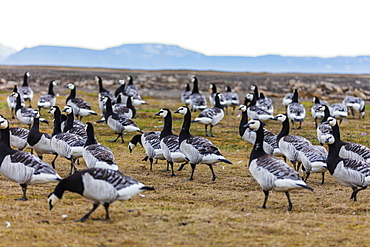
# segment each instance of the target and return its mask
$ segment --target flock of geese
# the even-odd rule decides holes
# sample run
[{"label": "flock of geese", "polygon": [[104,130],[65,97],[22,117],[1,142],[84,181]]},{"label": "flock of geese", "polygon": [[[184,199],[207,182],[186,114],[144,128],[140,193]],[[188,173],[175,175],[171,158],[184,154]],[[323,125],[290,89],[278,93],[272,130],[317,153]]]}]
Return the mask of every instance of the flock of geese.
[{"label": "flock of geese", "polygon": [[[348,112],[354,116],[358,112],[361,118],[365,117],[365,103],[361,98],[348,96],[342,102],[330,105],[314,96],[311,112],[316,124],[318,141],[322,145],[314,145],[304,137],[290,134],[290,125],[297,129],[301,128],[306,115],[305,107],[299,102],[298,89],[284,97],[283,103],[286,107],[286,113],[274,116],[273,101],[258,90],[257,85],[252,85],[251,90],[244,98],[244,104],[240,105],[239,97],[228,85],[223,93],[218,92],[215,84],[210,85],[212,92],[209,97],[210,107],[207,106],[207,97],[199,92],[197,76],[192,78],[193,89],[187,84],[180,98],[184,104],[173,113],[183,115],[183,122],[179,136],[172,132],[172,112],[165,107],[155,114],[163,118],[164,122],[162,131],[150,131],[143,133],[133,120],[136,115],[135,107],[146,103],[141,97],[132,77],[119,81],[119,86],[113,93],[104,88],[101,77],[96,76],[95,80],[99,86],[99,106],[102,117],[98,122],[105,122],[118,136],[109,142],[116,142],[119,138],[124,144],[124,132],[138,132],[128,143],[130,152],[140,143],[146,151],[146,157],[142,160],[150,160],[150,171],[155,160],[167,160],[167,169],[171,168],[171,176],[175,176],[173,163],[180,163],[179,172],[188,163],[192,168],[189,180],[193,180],[197,164],[205,164],[210,167],[213,182],[217,177],[212,165],[220,163],[232,164],[207,137],[214,137],[213,127],[221,121],[231,108],[234,115],[237,106],[241,113],[239,128],[239,137],[254,145],[249,160],[249,171],[261,187],[265,195],[262,208],[265,208],[270,191],[285,192],[288,202],[288,211],[293,210],[289,191],[302,188],[314,190],[306,183],[310,173],[321,173],[324,185],[324,174],[328,171],[340,184],[352,188],[351,200],[357,201],[357,193],[366,188],[370,181],[370,149],[358,143],[345,142],[341,140],[339,126],[342,120],[348,117]],[[40,96],[37,102],[38,109],[32,109],[33,92],[29,84],[30,72],[25,72],[23,84],[19,89],[15,86],[7,101],[12,117],[27,125],[28,129],[17,127],[10,127],[7,119],[0,115],[0,173],[7,178],[20,184],[23,192],[22,200],[27,200],[26,190],[29,184],[52,182],[59,182],[48,198],[50,209],[61,199],[65,190],[77,193],[93,202],[93,208],[78,221],[85,222],[101,203],[106,211],[106,219],[109,219],[109,205],[117,200],[126,200],[145,190],[154,190],[131,177],[125,176],[120,172],[112,151],[98,141],[94,133],[94,126],[91,122],[83,123],[82,118],[89,115],[98,115],[87,101],[76,96],[76,86],[71,83],[66,86],[71,91],[65,101],[66,105],[62,110],[56,104],[56,98],[53,88],[58,83],[54,80],[50,82],[47,94]],[[62,180],[55,170],[56,157],[62,157],[70,161],[70,175]],[[44,108],[53,115],[53,130],[51,134],[40,132],[40,122],[47,122],[39,113]],[[191,123],[200,123],[205,125],[205,137],[195,136],[190,133]],[[275,134],[263,127],[271,120],[280,121],[282,126],[280,133]],[[78,171],[75,165],[82,157],[88,168]],[[51,154],[55,155],[50,165],[42,160],[44,154]],[[192,121],[192,113],[200,112]],[[24,152],[24,148],[31,148],[32,152]],[[304,176],[300,177],[298,172],[301,168]],[[328,145],[327,151],[323,145]],[[29,106],[24,106],[27,101]],[[288,159],[292,166],[288,165]]]}]

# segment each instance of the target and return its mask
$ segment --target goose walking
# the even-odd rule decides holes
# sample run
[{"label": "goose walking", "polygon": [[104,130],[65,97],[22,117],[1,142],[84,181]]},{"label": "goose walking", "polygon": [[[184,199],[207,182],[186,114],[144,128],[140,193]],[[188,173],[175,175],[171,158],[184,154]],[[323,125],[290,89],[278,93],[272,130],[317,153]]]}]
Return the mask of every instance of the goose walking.
[{"label": "goose walking", "polygon": [[301,129],[302,125],[303,120],[304,121],[306,113],[306,111],[303,105],[303,104],[300,103],[298,99],[298,91],[296,88],[293,94],[292,101],[287,107],[287,115],[290,120],[291,120],[294,130],[294,124],[295,122],[299,122],[298,130],[299,129]]},{"label": "goose walking", "polygon": [[[17,101],[17,94],[13,94],[16,93],[18,93],[17,85],[15,85],[13,89],[12,95],[11,93],[7,98],[7,104],[10,110],[12,115],[12,119],[15,119],[15,113]],[[25,105],[24,99],[21,96],[21,106],[24,107]]]},{"label": "goose walking", "polygon": [[247,94],[245,99],[245,103],[246,105],[249,100],[249,104],[247,106],[247,113],[249,118],[252,119],[258,119],[264,122],[265,122],[274,118],[272,114],[266,110],[261,108],[260,107],[256,105],[257,101],[257,98],[252,94]]},{"label": "goose walking", "polygon": [[30,108],[32,107],[31,103],[34,96],[34,93],[32,89],[29,85],[29,81],[30,73],[27,71],[24,75],[24,77],[22,85],[19,89],[19,92],[21,96],[24,100],[25,102],[27,101],[29,102],[29,106]]},{"label": "goose walking", "polygon": [[113,112],[114,112],[118,114],[125,114],[129,119],[136,118],[136,110],[132,103],[132,97],[126,97],[127,99],[126,103],[123,103],[122,100],[122,94],[119,94],[116,100],[116,102],[113,106]]},{"label": "goose walking", "polygon": [[274,111],[274,108],[272,100],[268,98],[261,92],[261,94],[258,90],[258,87],[255,85],[251,85],[251,90],[255,91],[254,92],[253,95],[254,99],[255,97],[256,103],[255,105],[261,109],[267,112],[271,115],[273,115]]},{"label": "goose walking", "polygon": [[53,80],[49,83],[48,92],[49,93],[40,96],[40,97],[38,100],[38,108],[40,112],[41,108],[49,109],[56,104],[56,98],[53,87],[58,85],[57,81]]},{"label": "goose walking", "polygon": [[232,107],[233,109],[232,114],[234,114],[235,110],[236,107],[240,105],[239,95],[237,93],[233,92],[232,91],[230,86],[226,86],[225,92],[224,92],[226,112],[228,113],[228,107]]},{"label": "goose walking", "polygon": [[294,170],[282,160],[274,156],[267,154],[263,149],[263,130],[261,120],[250,120],[245,127],[255,130],[257,134],[256,141],[250,156],[249,167],[249,171],[261,187],[265,195],[264,201],[261,207],[265,209],[269,194],[269,191],[273,190],[280,192],[285,192],[288,202],[288,206],[287,210],[291,211],[293,206],[290,197],[289,191],[296,189],[300,189],[304,188],[313,191],[313,189],[300,179],[298,172]]},{"label": "goose walking", "polygon": [[351,96],[347,96],[343,99],[342,103],[346,105],[351,112],[351,113],[354,119],[355,115],[355,113],[358,112],[360,113],[360,117],[363,118],[364,118],[365,114],[365,102],[362,98],[358,97]]},{"label": "goose walking", "polygon": [[74,84],[70,83],[67,86],[68,89],[70,89],[70,93],[66,100],[66,105],[70,105],[73,109],[73,112],[77,118],[81,121],[82,117],[92,115],[97,115],[97,113],[91,109],[91,105],[86,101],[85,100],[80,98],[76,98],[76,87]]},{"label": "goose walking", "polygon": [[[16,115],[17,119],[23,123],[27,124],[29,128],[30,128],[33,123],[34,119],[34,109],[30,108],[23,107],[21,104],[21,95],[18,93],[13,93],[17,98],[16,111]],[[48,124],[48,121],[42,118],[39,120]]]},{"label": "goose walking", "polygon": [[190,109],[193,111],[201,110],[199,111],[201,111],[207,108],[207,102],[206,98],[204,94],[199,93],[198,85],[198,81],[197,77],[193,77],[192,79],[193,85],[192,94],[191,92],[190,99]]},{"label": "goose walking", "polygon": [[302,164],[302,168],[303,172],[305,175],[304,181],[307,182],[308,177],[310,176],[311,172],[317,173],[321,173],[322,175],[322,179],[321,184],[324,184],[325,177],[325,173],[327,170],[327,165],[326,161],[328,157],[328,153],[326,149],[322,146],[318,145],[312,145],[308,146],[304,146],[299,153],[299,159],[301,160]]},{"label": "goose walking", "polygon": [[331,112],[331,114],[330,115],[339,120],[339,125],[343,120],[344,119],[348,118],[348,110],[347,106],[341,103],[333,103],[330,108]]},{"label": "goose walking", "polygon": [[215,164],[219,162],[223,162],[229,164],[233,164],[223,156],[220,151],[212,142],[207,139],[203,137],[194,136],[190,134],[191,116],[191,112],[188,107],[184,106],[180,106],[175,112],[183,115],[184,119],[182,127],[179,135],[180,151],[184,153],[192,167],[192,171],[189,180],[193,180],[194,172],[197,164],[207,164],[212,172],[212,180],[214,181],[216,178],[213,168],[213,164]]},{"label": "goose walking", "polygon": [[93,207],[89,212],[76,222],[85,222],[93,212],[97,209],[101,203],[104,207],[106,212],[105,216],[105,220],[110,220],[109,211],[109,205],[118,200],[130,200],[133,196],[146,190],[154,190],[154,188],[145,186],[132,177],[122,175],[119,171],[115,171],[110,169],[98,168],[90,168],[78,172],[60,181],[53,191],[48,197],[48,201],[50,210],[56,205],[58,201],[62,198],[65,191],[77,193],[89,200],[93,203]]},{"label": "goose walking", "polygon": [[37,157],[27,152],[12,149],[10,146],[10,141],[9,124],[7,119],[0,115],[0,173],[7,178],[15,182],[19,183],[22,189],[23,194],[22,198],[18,199],[23,201],[27,200],[26,194],[28,185],[45,183],[50,182],[56,182],[61,179],[61,178],[50,165],[44,162]]}]

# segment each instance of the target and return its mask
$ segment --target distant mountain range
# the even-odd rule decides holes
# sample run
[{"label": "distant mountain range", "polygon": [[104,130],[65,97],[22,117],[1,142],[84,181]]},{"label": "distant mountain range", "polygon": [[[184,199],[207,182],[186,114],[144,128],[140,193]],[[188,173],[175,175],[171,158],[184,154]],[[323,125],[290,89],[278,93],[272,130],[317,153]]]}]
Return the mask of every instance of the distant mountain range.
[{"label": "distant mountain range", "polygon": [[205,70],[239,72],[260,72],[283,73],[291,72],[304,73],[333,73],[366,74],[370,73],[370,56],[345,57],[341,56],[331,58],[309,57],[301,57],[270,55],[253,57],[239,56],[209,56],[173,45],[157,44],[125,44],[120,46],[110,48],[103,50],[96,50],[81,48],[53,46],[38,46],[30,48],[26,48],[18,52],[13,49],[0,45],[0,64],[5,65],[15,65],[19,66],[32,65],[83,67],[115,68],[126,69],[155,70]]}]

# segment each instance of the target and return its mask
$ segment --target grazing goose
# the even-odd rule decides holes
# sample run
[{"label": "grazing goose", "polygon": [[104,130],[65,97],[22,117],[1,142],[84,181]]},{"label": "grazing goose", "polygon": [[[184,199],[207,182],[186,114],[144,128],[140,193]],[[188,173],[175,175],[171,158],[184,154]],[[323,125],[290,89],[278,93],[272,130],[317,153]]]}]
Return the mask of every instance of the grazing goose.
[{"label": "grazing goose", "polygon": [[27,138],[27,142],[30,147],[35,151],[38,157],[42,160],[43,158],[43,154],[54,154],[55,156],[53,160],[51,162],[53,168],[55,168],[55,160],[57,159],[58,155],[52,148],[50,144],[51,139],[51,135],[47,133],[41,132],[40,133],[39,126],[39,122],[40,114],[38,110],[34,110],[34,121],[33,125],[30,130]]},{"label": "grazing goose", "polygon": [[52,149],[61,156],[71,161],[71,165],[70,174],[77,171],[75,165],[75,161],[82,156],[83,147],[85,143],[85,139],[78,135],[70,133],[62,132],[61,127],[61,112],[58,106],[53,106],[49,112],[49,113],[53,114],[54,118],[54,129],[53,129],[51,141],[50,141]]},{"label": "grazing goose", "polygon": [[289,93],[285,95],[282,101],[283,105],[287,107],[292,101],[293,95],[293,93]]},{"label": "grazing goose", "polygon": [[216,84],[213,83],[210,85],[211,93],[209,97],[209,100],[212,106],[215,106],[216,102],[215,103],[215,98],[216,94],[219,94],[219,99],[220,103],[223,107],[226,106],[224,95],[222,93],[218,93],[217,91],[217,87]]},{"label": "grazing goose", "polygon": [[79,124],[75,125],[73,109],[72,106],[68,105],[66,105],[62,111],[67,113],[67,118],[65,122],[64,126],[62,130],[64,132],[66,132],[78,135],[85,139],[86,141],[87,137],[86,127],[84,124],[83,126]]},{"label": "grazing goose", "polygon": [[213,168],[213,164],[220,162],[224,162],[229,164],[233,164],[223,156],[220,151],[212,142],[207,139],[203,137],[194,136],[190,134],[191,116],[191,112],[188,107],[184,106],[180,106],[175,112],[184,115],[184,119],[181,131],[179,137],[180,151],[184,153],[192,167],[192,171],[189,180],[193,180],[193,175],[197,164],[207,164],[212,172],[212,180],[214,181],[216,178]]},{"label": "grazing goose", "polygon": [[365,114],[365,102],[362,98],[358,97],[350,96],[346,96],[343,100],[343,102],[342,103],[346,105],[351,112],[351,113],[354,119],[355,117],[355,112],[359,112],[360,113],[360,117],[364,118]]},{"label": "grazing goose", "polygon": [[305,176],[304,181],[307,182],[308,176],[309,178],[311,172],[317,173],[321,173],[322,175],[322,180],[321,184],[325,184],[324,183],[325,172],[327,171],[327,166],[326,161],[328,156],[328,152],[327,151],[323,146],[315,145],[312,145],[308,146],[304,146],[299,153],[299,159],[301,160],[302,164],[302,169],[305,174]]},{"label": "grazing goose", "polygon": [[330,134],[332,131],[332,129],[330,125],[326,123],[327,120],[330,115],[330,111],[328,106],[326,105],[320,105],[316,110],[316,111],[321,112],[323,112],[322,117],[323,115],[322,120],[318,127],[317,128],[317,138],[322,146],[325,142],[325,136],[326,134]]},{"label": "grazing goose", "polygon": [[60,181],[52,193],[48,196],[48,200],[50,211],[62,197],[65,191],[77,193],[93,202],[93,208],[89,212],[76,222],[85,222],[101,203],[104,207],[106,212],[105,220],[110,220],[109,211],[109,205],[118,200],[128,200],[137,194],[146,190],[154,190],[154,188],[145,186],[132,177],[122,175],[119,171],[115,171],[110,169],[98,168],[90,168],[78,172]]},{"label": "grazing goose", "polygon": [[106,96],[103,96],[103,102],[105,102],[106,106],[106,110],[105,112],[104,119],[107,125],[113,130],[114,130],[117,135],[116,139],[108,141],[111,142],[116,142],[118,138],[122,137],[121,138],[122,142],[120,143],[124,143],[123,135],[124,131],[129,132],[137,132],[135,131],[142,133],[142,132],[133,121],[128,118],[125,114],[118,114],[113,112],[112,105],[110,98]]},{"label": "grazing goose", "polygon": [[56,104],[56,97],[53,88],[58,85],[57,81],[53,80],[49,83],[48,92],[48,93],[44,95],[41,95],[38,101],[38,107],[39,111],[43,108],[49,109]]},{"label": "grazing goose", "polygon": [[115,170],[119,169],[115,161],[113,152],[107,147],[98,143],[94,135],[94,129],[93,125],[89,122],[87,122],[86,125],[87,139],[84,145],[82,154],[86,164],[88,168],[93,168],[97,167]]},{"label": "grazing goose", "polygon": [[326,123],[328,123],[332,128],[332,135],[334,136],[335,140],[335,146],[336,144],[338,151],[339,149],[339,157],[343,158],[347,158],[357,160],[361,160],[370,164],[370,148],[367,147],[363,145],[357,143],[345,142],[341,140],[339,126],[335,118],[331,117],[329,117]]},{"label": "grazing goose", "polygon": [[306,113],[306,111],[304,107],[300,102],[299,104],[298,95],[298,91],[296,88],[293,94],[292,101],[287,107],[287,115],[290,120],[291,120],[294,130],[294,124],[295,122],[299,122],[299,126],[298,129],[301,129],[302,121],[303,123]]},{"label": "grazing goose", "polygon": [[256,105],[257,101],[253,94],[247,94],[245,100],[246,98],[245,102],[246,104],[249,100],[249,103],[247,107],[247,113],[249,118],[252,119],[258,119],[264,122],[273,119],[273,115],[269,112],[261,108]]},{"label": "grazing goose", "polygon": [[[247,106],[243,105],[241,105],[239,109],[237,109],[242,111],[242,115],[241,120],[239,126],[239,135],[246,141],[252,144],[254,144],[256,139],[256,131],[250,129],[244,126],[248,123],[247,108]],[[264,149],[266,153],[271,154],[275,156],[282,156],[282,154],[277,144],[277,136],[271,132],[264,128],[263,127],[264,132],[263,149]]]},{"label": "grazing goose", "polygon": [[191,92],[190,99],[190,109],[193,111],[201,110],[199,111],[201,111],[207,108],[207,101],[205,95],[199,93],[198,85],[198,81],[197,77],[193,77],[192,79],[193,85],[192,94]]},{"label": "grazing goose", "polygon": [[[220,99],[221,98],[219,93],[216,93],[215,98],[215,105],[212,107],[204,109],[192,122],[199,122],[205,125],[205,130],[206,136],[213,137],[214,137],[213,133],[212,132],[213,127],[217,124],[224,118],[224,114],[223,107],[221,104]],[[207,128],[208,124],[210,127],[210,131],[208,135]]]},{"label": "grazing goose", "polygon": [[[137,143],[140,143],[143,147],[145,149],[146,155],[141,161],[145,161],[149,160],[150,164],[150,168],[151,172],[152,170],[153,161],[156,160],[160,159],[161,160],[165,160],[162,149],[161,150],[160,143],[160,132],[158,131],[150,131],[143,134],[137,135],[136,135],[131,139],[128,145],[128,147],[131,154],[132,150],[136,147]],[[167,168],[166,172],[168,170],[168,166]]]},{"label": "grazing goose", "polygon": [[185,91],[181,94],[181,101],[187,106],[191,105],[190,104],[190,96],[192,92],[190,88],[190,86],[188,82],[185,87]]},{"label": "grazing goose", "polygon": [[91,109],[91,107],[89,103],[83,99],[79,98],[76,98],[76,87],[74,84],[70,83],[67,86],[68,89],[70,89],[70,93],[66,100],[66,105],[68,105],[72,106],[73,110],[73,112],[77,118],[79,118],[80,121],[82,118],[82,117],[90,115],[97,115],[97,113]]},{"label": "grazing goose", "polygon": [[132,104],[132,97],[127,97],[126,96],[127,100],[126,104],[122,103],[122,94],[119,94],[116,100],[116,102],[113,106],[113,112],[117,113],[118,114],[125,114],[129,119],[136,118],[136,110],[134,106]]},{"label": "grazing goose", "polygon": [[19,150],[23,150],[27,148],[32,148],[28,145],[27,140],[29,134],[29,130],[21,127],[10,127],[10,145],[15,148]]},{"label": "grazing goose", "polygon": [[55,182],[62,179],[61,178],[50,165],[44,162],[37,157],[27,152],[12,149],[10,146],[10,142],[9,123],[4,117],[0,115],[0,173],[7,178],[15,182],[19,183],[22,188],[23,194],[22,198],[18,199],[23,201],[27,200],[26,192],[27,190],[27,186],[33,184],[39,184],[49,182]]},{"label": "grazing goose", "polygon": [[[12,119],[15,119],[15,111],[17,102],[17,94],[13,94],[16,93],[18,93],[17,85],[15,85],[13,91],[13,93],[8,96],[7,99],[7,104],[10,110],[12,115]],[[25,106],[24,100],[21,96],[21,106]]]},{"label": "grazing goose", "polygon": [[261,109],[267,112],[271,115],[273,115],[274,109],[272,100],[266,97],[263,93],[259,93],[258,88],[256,85],[251,85],[251,90],[255,91],[254,92],[253,95],[254,99],[255,97],[256,103],[255,105]]},{"label": "grazing goose", "polygon": [[333,103],[330,108],[331,112],[331,114],[330,115],[339,120],[339,125],[342,121],[342,120],[348,117],[348,110],[347,106],[341,103]]},{"label": "grazing goose", "polygon": [[[34,110],[35,109],[23,107],[21,104],[21,95],[18,93],[13,93],[16,98],[17,98],[16,111],[16,115],[17,119],[23,123],[27,124],[29,128],[30,128],[33,123],[34,119],[33,120]],[[48,124],[48,121],[42,118],[39,120]]]},{"label": "grazing goose", "polygon": [[277,140],[278,146],[281,152],[293,165],[295,170],[297,170],[296,161],[301,162],[299,155],[300,150],[305,146],[312,146],[311,142],[309,141],[305,138],[300,136],[294,135],[289,135],[289,120],[286,114],[279,114],[273,119],[282,122],[282,128],[280,132],[277,137]]},{"label": "grazing goose", "polygon": [[329,105],[327,101],[320,100],[318,97],[314,96],[313,98],[313,102],[314,104],[311,108],[311,114],[314,119],[315,123],[315,127],[317,128],[318,126],[318,120],[323,118],[324,116],[324,112],[317,109],[322,105],[327,105],[329,108]]},{"label": "grazing goose", "polygon": [[21,87],[19,88],[19,92],[21,96],[24,100],[29,102],[29,106],[30,108],[32,107],[31,104],[34,94],[33,91],[29,85],[29,81],[30,73],[28,72],[27,71],[24,75],[24,79]]},{"label": "grazing goose", "polygon": [[366,189],[370,182],[370,167],[368,163],[361,160],[345,158],[340,158],[340,144],[338,144],[337,139],[334,135],[329,135],[326,142],[329,147],[329,153],[327,161],[327,166],[330,173],[335,179],[339,183],[344,186],[351,187],[353,191],[350,198],[357,202],[357,193],[362,190]]},{"label": "grazing goose", "polygon": [[181,170],[188,162],[185,155],[180,151],[179,142],[179,136],[172,133],[172,115],[170,109],[164,108],[154,115],[161,116],[164,118],[164,126],[161,132],[160,137],[160,146],[164,157],[170,165],[172,170],[171,176],[175,176],[173,164],[176,163],[181,163],[179,170]]},{"label": "grazing goose", "polygon": [[144,105],[142,104],[147,104],[142,98],[139,93],[139,91],[137,87],[133,84],[133,78],[130,74],[127,78],[128,83],[127,84],[125,88],[125,92],[124,95],[131,96],[132,98],[132,104],[135,106]]},{"label": "grazing goose", "polygon": [[103,83],[101,77],[99,76],[95,76],[95,81],[98,82],[99,88],[99,92],[98,96],[99,102],[99,107],[102,112],[102,114],[103,116],[106,110],[106,107],[104,102],[102,101],[102,97],[105,96],[109,97],[111,100],[112,104],[115,104],[116,99],[115,98],[114,94],[108,90],[103,87]]},{"label": "grazing goose", "polygon": [[259,184],[264,192],[265,196],[262,208],[266,209],[266,203],[268,199],[269,193],[272,190],[280,192],[285,192],[288,202],[288,211],[292,211],[292,203],[290,199],[289,190],[305,188],[312,191],[313,189],[300,179],[298,172],[294,170],[282,160],[265,152],[263,148],[263,131],[262,122],[259,120],[250,120],[245,127],[255,130],[257,134],[254,146],[250,156],[249,166],[249,170],[253,177]]},{"label": "grazing goose", "polygon": [[226,111],[228,114],[228,107],[231,106],[233,107],[233,111],[232,114],[234,114],[236,106],[239,106],[240,103],[239,96],[237,93],[233,92],[232,91],[230,86],[226,86],[226,88],[224,94],[226,107]]}]

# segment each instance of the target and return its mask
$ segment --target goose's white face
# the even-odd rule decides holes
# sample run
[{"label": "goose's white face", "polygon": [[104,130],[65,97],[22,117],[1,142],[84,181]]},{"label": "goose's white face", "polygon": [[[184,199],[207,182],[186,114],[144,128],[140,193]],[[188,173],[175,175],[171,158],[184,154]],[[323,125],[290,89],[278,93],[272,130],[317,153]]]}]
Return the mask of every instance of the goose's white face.
[{"label": "goose's white face", "polygon": [[249,121],[248,124],[247,123],[249,129],[256,130],[260,128],[261,122],[259,120],[255,120],[253,119]]},{"label": "goose's white face", "polygon": [[34,110],[32,115],[33,115],[34,118],[39,118],[40,116],[40,114],[38,110]]},{"label": "goose's white face", "polygon": [[253,100],[254,95],[250,93],[249,93],[244,97],[247,99],[251,101],[252,100]]},{"label": "goose's white face", "polygon": [[333,144],[335,141],[335,139],[333,135],[329,134],[328,133],[325,137],[325,143],[328,144]]},{"label": "goose's white face", "polygon": [[72,112],[72,107],[68,105],[64,107],[63,111],[67,113],[67,114],[71,114]]},{"label": "goose's white face", "polygon": [[95,76],[94,79],[96,82],[99,82],[99,77],[97,76]]},{"label": "goose's white face", "polygon": [[30,77],[30,73],[28,72],[26,72],[26,76],[29,77]]},{"label": "goose's white face", "polygon": [[12,95],[15,99],[16,98],[18,97],[18,93],[17,92],[13,92]]},{"label": "goose's white face", "polygon": [[255,85],[251,85],[251,90],[255,90],[256,86]]},{"label": "goose's white face", "polygon": [[286,120],[287,116],[283,114],[279,114],[276,116],[276,120],[283,122]]},{"label": "goose's white face", "polygon": [[107,96],[103,96],[101,99],[102,102],[106,103],[108,101],[108,97]]},{"label": "goose's white face", "polygon": [[195,82],[196,78],[194,76],[191,81],[191,82]]},{"label": "goose's white face", "polygon": [[332,117],[328,117],[327,121],[330,126],[335,126],[336,124],[336,119]]},{"label": "goose's white face", "polygon": [[52,82],[53,86],[58,86],[58,85],[57,81],[53,80]]},{"label": "goose's white face", "polygon": [[156,114],[163,117],[164,118],[168,115],[168,111],[164,109],[162,109]]},{"label": "goose's white face", "polygon": [[182,106],[180,107],[179,107],[177,111],[175,112],[177,113],[181,113],[179,114],[185,115],[188,111],[188,109],[186,107]]},{"label": "goose's white face", "polygon": [[324,111],[325,110],[325,106],[321,105],[317,108],[317,111]]},{"label": "goose's white face", "polygon": [[49,195],[48,200],[49,208],[50,210],[57,204],[60,199],[53,193]]},{"label": "goose's white face", "polygon": [[4,117],[0,115],[0,129],[6,129],[9,125],[8,121]]},{"label": "goose's white face", "polygon": [[50,111],[48,113],[54,114],[56,110],[56,107],[54,106],[52,107],[51,107]]},{"label": "goose's white face", "polygon": [[247,110],[247,106],[243,105],[239,105],[241,106],[237,109],[240,110],[243,112],[245,112]]},{"label": "goose's white face", "polygon": [[119,80],[118,84],[121,85],[125,85],[125,80]]},{"label": "goose's white face", "polygon": [[70,82],[67,86],[68,89],[73,90],[75,87],[75,85],[71,83]]}]

